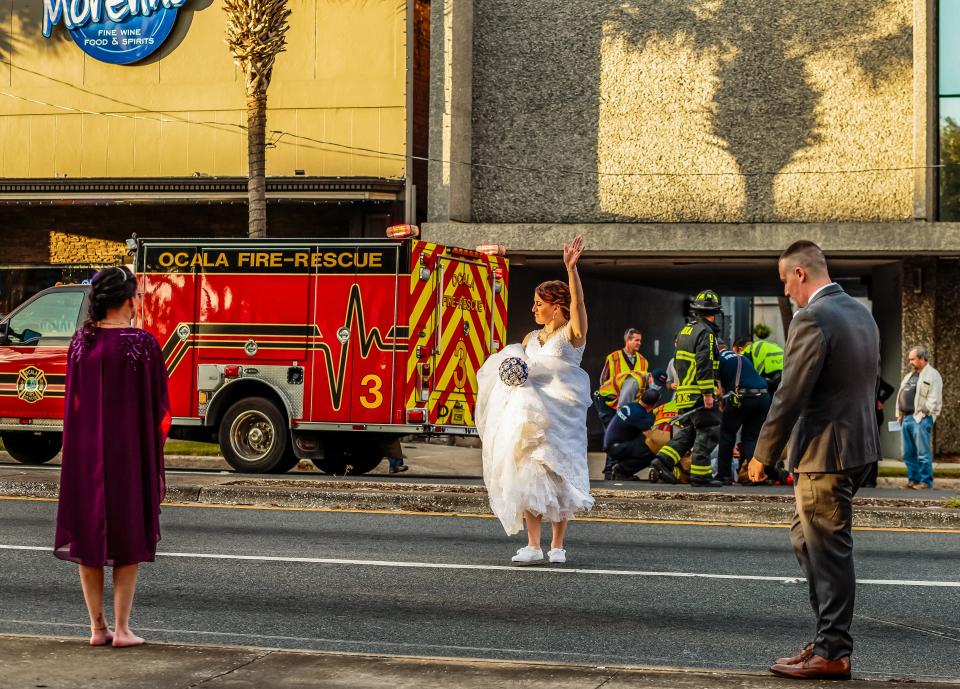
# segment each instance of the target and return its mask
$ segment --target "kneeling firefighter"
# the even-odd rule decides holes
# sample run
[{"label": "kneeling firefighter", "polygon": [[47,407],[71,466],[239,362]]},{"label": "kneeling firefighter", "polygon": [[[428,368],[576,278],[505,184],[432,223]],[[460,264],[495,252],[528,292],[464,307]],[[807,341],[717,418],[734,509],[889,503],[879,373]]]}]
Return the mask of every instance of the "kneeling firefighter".
[{"label": "kneeling firefighter", "polygon": [[695,318],[682,328],[676,338],[675,366],[678,378],[675,400],[679,415],[689,412],[685,419],[675,425],[673,438],[660,450],[650,465],[658,470],[660,479],[672,483],[677,483],[677,468],[683,456],[693,448],[690,472],[690,484],[697,486],[719,486],[722,482],[713,480],[710,457],[719,440],[720,412],[714,396],[717,389],[719,360],[717,314],[721,312],[720,298],[715,291],[706,290],[699,293],[690,306]]}]

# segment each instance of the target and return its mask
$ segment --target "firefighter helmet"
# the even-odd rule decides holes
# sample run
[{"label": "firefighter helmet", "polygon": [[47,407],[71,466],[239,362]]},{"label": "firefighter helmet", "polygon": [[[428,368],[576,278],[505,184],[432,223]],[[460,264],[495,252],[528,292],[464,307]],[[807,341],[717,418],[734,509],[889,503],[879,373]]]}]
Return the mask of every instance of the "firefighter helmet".
[{"label": "firefighter helmet", "polygon": [[702,290],[696,297],[691,304],[690,308],[693,312],[712,314],[718,313],[722,310],[721,307],[720,298],[718,294],[712,290]]}]

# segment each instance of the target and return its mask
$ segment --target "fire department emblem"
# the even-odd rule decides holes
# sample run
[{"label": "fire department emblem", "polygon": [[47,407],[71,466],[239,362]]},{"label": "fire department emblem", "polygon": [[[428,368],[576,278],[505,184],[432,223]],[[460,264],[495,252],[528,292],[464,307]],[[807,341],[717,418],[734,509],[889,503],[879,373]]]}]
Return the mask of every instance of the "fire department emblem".
[{"label": "fire department emblem", "polygon": [[47,386],[47,382],[44,372],[36,367],[31,366],[20,370],[17,381],[17,392],[18,398],[28,403],[33,403],[37,402],[43,398]]}]

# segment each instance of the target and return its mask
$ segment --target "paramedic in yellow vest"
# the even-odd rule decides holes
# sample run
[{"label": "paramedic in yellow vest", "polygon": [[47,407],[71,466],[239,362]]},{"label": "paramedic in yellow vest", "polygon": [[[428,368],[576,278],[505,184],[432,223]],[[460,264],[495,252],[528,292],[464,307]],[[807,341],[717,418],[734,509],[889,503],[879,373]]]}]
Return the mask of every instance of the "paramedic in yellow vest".
[{"label": "paramedic in yellow vest", "polygon": [[638,401],[645,387],[649,369],[648,361],[639,351],[642,341],[642,333],[634,328],[628,328],[624,334],[624,347],[608,355],[601,373],[598,394],[601,404],[597,405],[604,427],[620,407]]},{"label": "paramedic in yellow vest", "polygon": [[783,370],[784,349],[775,343],[764,340],[745,343],[741,352],[737,352],[748,358],[757,372],[767,383],[768,391],[772,397],[780,383]]}]

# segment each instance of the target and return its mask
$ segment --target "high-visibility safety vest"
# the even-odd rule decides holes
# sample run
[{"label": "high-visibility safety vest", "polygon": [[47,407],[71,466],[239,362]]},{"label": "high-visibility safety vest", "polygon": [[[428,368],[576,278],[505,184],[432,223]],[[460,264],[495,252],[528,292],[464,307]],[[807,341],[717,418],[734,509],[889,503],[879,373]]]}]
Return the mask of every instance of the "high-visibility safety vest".
[{"label": "high-visibility safety vest", "polygon": [[678,415],[676,401],[672,400],[655,408],[653,412],[655,419],[653,427],[658,430],[670,431],[670,421]]},{"label": "high-visibility safety vest", "polygon": [[713,323],[701,318],[685,325],[677,335],[677,347],[675,357],[675,366],[678,377],[678,383],[674,399],[680,412],[690,409],[698,404],[703,395],[712,395],[716,392],[719,363],[719,351],[716,339],[719,328]]},{"label": "high-visibility safety vest", "polygon": [[634,377],[638,383],[638,398],[645,388],[649,367],[647,359],[638,352],[632,367],[621,349],[611,353],[606,357],[605,370],[608,377],[601,381],[598,393],[605,403],[613,409],[617,409],[620,391],[625,380],[629,377]]},{"label": "high-visibility safety vest", "polygon": [[764,341],[758,341],[749,343],[744,349],[743,354],[749,357],[757,372],[765,378],[772,378],[782,373],[783,368],[784,350],[778,345],[772,342]]}]

